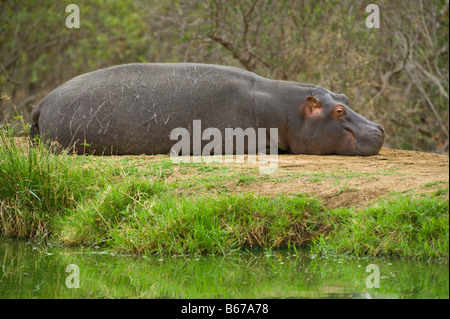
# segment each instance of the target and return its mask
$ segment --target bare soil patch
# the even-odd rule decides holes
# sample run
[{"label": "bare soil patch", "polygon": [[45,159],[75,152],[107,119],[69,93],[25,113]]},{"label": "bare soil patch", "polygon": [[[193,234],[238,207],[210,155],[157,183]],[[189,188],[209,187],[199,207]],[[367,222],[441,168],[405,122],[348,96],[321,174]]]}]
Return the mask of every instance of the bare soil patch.
[{"label": "bare soil patch", "polygon": [[378,155],[369,157],[347,156],[279,155],[278,164],[281,175],[284,171],[298,173],[308,172],[311,174],[301,175],[291,180],[266,183],[260,183],[249,185],[249,187],[259,193],[268,195],[282,193],[301,193],[313,195],[323,200],[330,208],[349,206],[365,206],[375,199],[393,192],[400,192],[411,190],[416,193],[422,193],[433,192],[449,185],[449,157],[445,155],[383,148]]},{"label": "bare soil patch", "polygon": [[[278,155],[278,169],[274,174],[260,175],[258,168],[258,163],[247,163],[247,156],[243,164],[234,163],[230,164],[222,163],[208,165],[226,166],[230,168],[229,174],[236,176],[221,182],[223,188],[233,193],[248,192],[269,196],[280,194],[290,195],[299,193],[306,194],[319,198],[330,208],[355,206],[360,207],[368,205],[372,202],[395,192],[430,193],[449,186],[449,156],[438,154],[382,148],[378,155],[366,157],[348,156]],[[187,173],[177,169],[169,176],[168,181],[196,179],[199,173],[195,171]],[[243,176],[250,177],[249,182],[240,183],[239,174],[240,170]],[[196,190],[184,190],[188,193],[192,193]],[[247,173],[252,169],[252,174]]]}]

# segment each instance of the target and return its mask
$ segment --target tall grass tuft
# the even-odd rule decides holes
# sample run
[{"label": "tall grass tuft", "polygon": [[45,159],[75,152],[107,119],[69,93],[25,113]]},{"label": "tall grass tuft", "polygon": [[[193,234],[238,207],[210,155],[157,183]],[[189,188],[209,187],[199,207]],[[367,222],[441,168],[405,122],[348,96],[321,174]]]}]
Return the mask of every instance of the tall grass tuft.
[{"label": "tall grass tuft", "polygon": [[38,142],[34,146],[28,138],[15,137],[15,126],[11,122],[0,127],[0,234],[7,237],[34,237],[45,238],[48,234],[47,221],[60,214],[64,214],[66,208],[73,207],[87,183],[92,172],[72,166],[72,156],[59,156],[50,152],[47,147]]}]

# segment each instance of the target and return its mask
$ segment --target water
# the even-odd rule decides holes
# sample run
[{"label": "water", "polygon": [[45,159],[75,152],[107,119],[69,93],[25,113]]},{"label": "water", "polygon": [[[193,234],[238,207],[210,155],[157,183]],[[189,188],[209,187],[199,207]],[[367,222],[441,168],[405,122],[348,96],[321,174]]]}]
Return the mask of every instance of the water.
[{"label": "water", "polygon": [[[428,262],[399,259],[371,258],[324,258],[311,256],[307,250],[296,253],[292,251],[252,251],[230,256],[146,257],[115,254],[98,248],[74,248],[39,245],[22,241],[0,240],[0,298],[396,298],[449,298],[449,263]],[[368,288],[376,284],[379,277],[379,287]]]}]

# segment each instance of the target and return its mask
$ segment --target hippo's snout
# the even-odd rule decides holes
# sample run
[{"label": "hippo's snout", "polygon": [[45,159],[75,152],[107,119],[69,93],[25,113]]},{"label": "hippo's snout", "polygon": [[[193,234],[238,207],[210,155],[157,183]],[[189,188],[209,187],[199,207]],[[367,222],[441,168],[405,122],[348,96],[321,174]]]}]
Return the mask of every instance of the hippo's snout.
[{"label": "hippo's snout", "polygon": [[360,132],[356,137],[354,145],[357,151],[358,155],[367,156],[374,155],[378,154],[381,149],[383,144],[384,144],[385,134],[384,128],[381,125],[371,122],[371,127],[366,130],[366,133]]}]

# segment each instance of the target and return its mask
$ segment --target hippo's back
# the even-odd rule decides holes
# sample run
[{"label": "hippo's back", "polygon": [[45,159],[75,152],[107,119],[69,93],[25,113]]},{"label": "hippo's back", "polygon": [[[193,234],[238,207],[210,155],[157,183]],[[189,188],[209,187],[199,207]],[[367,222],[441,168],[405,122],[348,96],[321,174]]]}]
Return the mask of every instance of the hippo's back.
[{"label": "hippo's back", "polygon": [[57,140],[64,148],[83,145],[83,151],[90,153],[139,154],[149,154],[168,153],[174,142],[170,140],[170,133],[174,128],[181,127],[191,130],[193,119],[201,119],[203,127],[224,127],[231,123],[235,126],[251,126],[251,122],[255,115],[248,111],[248,105],[253,103],[253,93],[260,82],[269,81],[253,73],[236,68],[214,65],[184,64],[130,64],[115,66],[84,74],[74,78],[57,88],[41,101],[33,113],[33,121],[36,121],[40,135],[46,139]]}]

